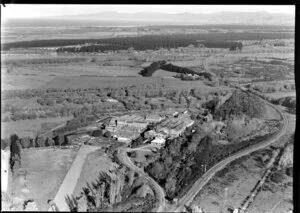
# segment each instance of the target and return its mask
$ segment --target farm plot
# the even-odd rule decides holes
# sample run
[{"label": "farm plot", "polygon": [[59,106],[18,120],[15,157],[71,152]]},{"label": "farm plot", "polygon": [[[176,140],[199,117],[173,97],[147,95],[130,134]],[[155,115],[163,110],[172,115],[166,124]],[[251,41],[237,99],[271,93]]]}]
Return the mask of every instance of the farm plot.
[{"label": "farm plot", "polygon": [[21,155],[22,163],[22,167],[16,174],[14,180],[13,189],[13,193],[22,199],[26,200],[28,199],[32,199],[36,202],[38,210],[43,211],[47,211],[49,207],[47,202],[49,199],[53,199],[74,159],[78,150],[77,148],[71,149],[55,149],[49,148],[51,149],[36,150],[38,149],[23,149]]}]

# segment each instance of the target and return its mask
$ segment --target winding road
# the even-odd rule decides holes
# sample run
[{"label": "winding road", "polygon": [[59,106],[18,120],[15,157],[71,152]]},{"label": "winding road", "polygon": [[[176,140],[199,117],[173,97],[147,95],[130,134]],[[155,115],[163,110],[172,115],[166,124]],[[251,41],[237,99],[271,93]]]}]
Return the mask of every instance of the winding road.
[{"label": "winding road", "polygon": [[117,157],[121,163],[127,167],[138,173],[144,177],[149,183],[152,189],[154,190],[155,194],[156,195],[159,202],[159,205],[156,211],[157,212],[161,212],[165,211],[166,200],[165,199],[165,193],[162,187],[152,178],[147,174],[140,168],[135,165],[134,164],[130,159],[127,154],[127,152],[133,151],[132,149],[123,147],[118,150]]},{"label": "winding road", "polygon": [[175,207],[168,209],[165,210],[168,212],[180,212],[184,211],[185,207],[189,205],[193,201],[195,197],[199,192],[214,175],[214,174],[222,169],[229,163],[241,157],[249,154],[260,149],[264,148],[268,146],[279,139],[280,137],[284,135],[287,129],[288,124],[288,120],[286,116],[281,110],[281,109],[260,98],[263,102],[276,110],[280,115],[283,121],[283,127],[274,135],[269,138],[263,142],[259,143],[240,151],[229,157],[221,161],[215,165],[210,169],[200,178],[196,181],[186,195],[184,196],[180,199]]}]

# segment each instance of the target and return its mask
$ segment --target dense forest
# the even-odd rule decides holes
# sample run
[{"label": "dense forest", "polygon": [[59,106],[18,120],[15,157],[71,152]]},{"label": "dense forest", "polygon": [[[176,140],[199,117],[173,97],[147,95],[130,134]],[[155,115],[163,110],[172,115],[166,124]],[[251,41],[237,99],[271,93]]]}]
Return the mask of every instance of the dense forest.
[{"label": "dense forest", "polygon": [[[99,47],[98,51],[127,49],[131,47],[137,50],[141,50],[162,48],[168,48],[185,47],[191,44],[197,46],[198,44],[207,45],[211,47],[227,48],[238,45],[239,43],[230,41],[239,40],[250,40],[273,39],[285,39],[294,38],[294,33],[259,33],[252,33],[248,32],[236,33],[231,32],[227,33],[184,34],[164,35],[157,35],[133,37],[108,38],[102,39],[65,39],[45,40],[23,41],[21,42],[5,43],[1,46],[3,50],[9,50],[12,48],[22,48],[45,47],[61,47],[71,45],[96,44],[98,44],[87,48],[83,47],[82,51],[97,51]],[[59,48],[57,52],[66,51],[75,51],[75,48],[67,49]],[[204,42],[197,42],[201,40]]]}]

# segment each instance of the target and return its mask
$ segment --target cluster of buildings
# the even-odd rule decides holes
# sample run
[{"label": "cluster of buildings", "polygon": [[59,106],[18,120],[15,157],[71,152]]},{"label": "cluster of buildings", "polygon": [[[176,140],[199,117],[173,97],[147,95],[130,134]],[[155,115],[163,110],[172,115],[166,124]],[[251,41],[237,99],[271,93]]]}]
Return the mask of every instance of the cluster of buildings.
[{"label": "cluster of buildings", "polygon": [[148,119],[147,120],[147,116],[135,115],[122,115],[124,116],[114,117],[111,119],[106,127],[107,130],[111,132],[114,138],[121,142],[125,142],[128,143],[140,136],[141,132],[143,132],[147,127],[149,123],[154,121],[155,119],[156,118]]},{"label": "cluster of buildings", "polygon": [[190,117],[186,110],[185,112],[175,114],[174,117],[170,117],[166,119],[161,122],[156,126],[155,130],[147,131],[149,132],[145,133],[146,137],[155,138],[150,142],[159,145],[163,145],[165,142],[166,138],[175,138],[179,136],[184,132],[186,128],[192,125],[193,125],[194,122]]},{"label": "cluster of buildings", "polygon": [[[155,113],[143,115],[134,114],[130,115],[125,115],[111,118],[109,122],[106,124],[105,129],[110,132],[114,138],[121,142],[129,143],[131,142],[140,136],[142,132],[144,132],[144,136],[147,141],[151,141],[151,143],[159,145],[163,145],[167,138],[174,138],[180,136],[184,132],[187,127],[191,126],[194,122],[186,111],[180,113],[176,111],[167,111],[163,113]],[[146,131],[149,124],[157,124],[155,128],[151,130]]]}]

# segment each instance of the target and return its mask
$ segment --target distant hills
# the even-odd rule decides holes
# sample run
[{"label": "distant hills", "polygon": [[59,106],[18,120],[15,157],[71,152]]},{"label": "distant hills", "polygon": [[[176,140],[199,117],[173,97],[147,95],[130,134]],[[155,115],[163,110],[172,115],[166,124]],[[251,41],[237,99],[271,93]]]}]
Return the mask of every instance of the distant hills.
[{"label": "distant hills", "polygon": [[228,24],[267,25],[294,25],[294,15],[279,13],[255,12],[221,12],[210,14],[183,13],[173,14],[162,13],[146,12],[130,13],[108,12],[102,12],[100,13],[86,14],[82,15],[78,15],[64,16],[65,19],[74,18],[83,20],[87,20],[126,21],[156,22],[169,22],[169,24]]},{"label": "distant hills", "polygon": [[70,15],[50,17],[39,19],[12,19],[6,21],[6,26],[14,27],[29,26],[73,26],[130,26],[153,25],[221,25],[225,24],[246,25],[266,25],[289,26],[295,26],[295,17],[292,15],[281,13],[253,12],[221,12],[210,14],[183,13],[173,14],[148,12],[128,13],[110,12],[106,12],[86,14]]}]

